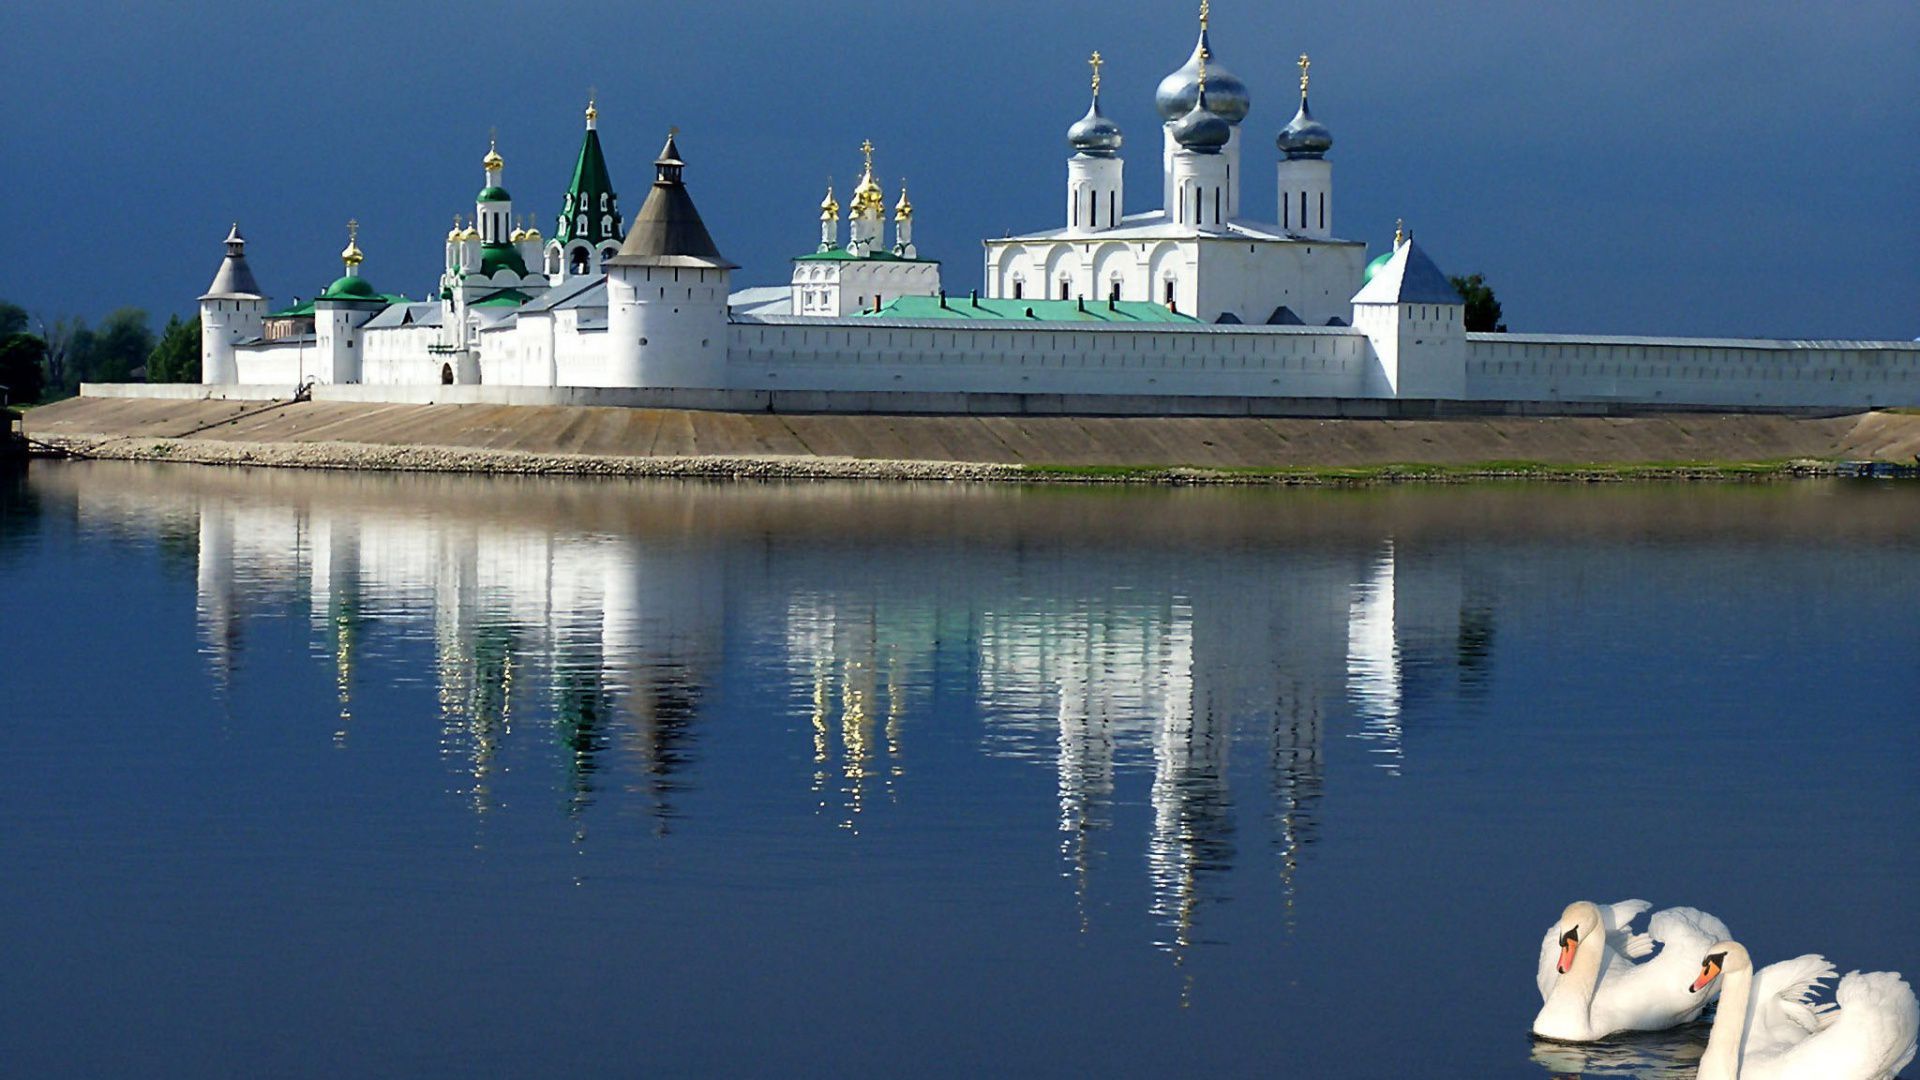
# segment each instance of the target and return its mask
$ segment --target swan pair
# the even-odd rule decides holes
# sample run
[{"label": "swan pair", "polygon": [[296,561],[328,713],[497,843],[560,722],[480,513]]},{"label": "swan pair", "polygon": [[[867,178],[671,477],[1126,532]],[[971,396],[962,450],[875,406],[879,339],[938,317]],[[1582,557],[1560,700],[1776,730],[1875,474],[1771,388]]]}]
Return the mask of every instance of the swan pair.
[{"label": "swan pair", "polygon": [[1633,934],[1630,924],[1652,906],[1643,900],[1629,900],[1603,906],[1583,901],[1570,904],[1542,941],[1537,981],[1544,1003],[1532,1026],[1536,1036],[1571,1042],[1593,1041],[1619,1032],[1660,1030],[1693,1021],[1717,995],[1721,1001],[1697,1075],[1703,1080],[1890,1080],[1915,1057],[1920,1010],[1911,988],[1894,973],[1851,973],[1839,982],[1835,1004],[1813,1005],[1809,998],[1835,971],[1820,955],[1806,955],[1754,971],[1749,955],[1717,917],[1691,908],[1671,908],[1652,914],[1646,934]]}]

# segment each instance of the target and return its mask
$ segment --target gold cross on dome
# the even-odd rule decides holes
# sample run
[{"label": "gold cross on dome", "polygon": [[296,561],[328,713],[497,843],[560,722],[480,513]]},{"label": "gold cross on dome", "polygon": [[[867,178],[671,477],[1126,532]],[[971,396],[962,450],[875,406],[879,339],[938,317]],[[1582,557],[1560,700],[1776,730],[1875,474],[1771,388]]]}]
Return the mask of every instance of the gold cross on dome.
[{"label": "gold cross on dome", "polygon": [[872,155],[874,148],[870,140],[864,140],[860,148],[864,156],[866,166],[870,172],[871,167]]},{"label": "gold cross on dome", "polygon": [[349,229],[350,239],[350,243],[357,242],[357,232],[359,225],[358,219],[350,219],[347,225]]},{"label": "gold cross on dome", "polygon": [[1303,96],[1307,93],[1309,80],[1309,73],[1311,62],[1308,54],[1302,53],[1297,62],[1300,72],[1300,88]]},{"label": "gold cross on dome", "polygon": [[1199,18],[1201,27],[1203,30],[1208,27],[1210,15],[1210,4],[1209,0],[1201,0],[1199,11]]},{"label": "gold cross on dome", "polygon": [[1101,68],[1105,62],[1100,52],[1096,50],[1091,55],[1089,62],[1092,72],[1092,90],[1097,95],[1100,89],[1101,81]]}]

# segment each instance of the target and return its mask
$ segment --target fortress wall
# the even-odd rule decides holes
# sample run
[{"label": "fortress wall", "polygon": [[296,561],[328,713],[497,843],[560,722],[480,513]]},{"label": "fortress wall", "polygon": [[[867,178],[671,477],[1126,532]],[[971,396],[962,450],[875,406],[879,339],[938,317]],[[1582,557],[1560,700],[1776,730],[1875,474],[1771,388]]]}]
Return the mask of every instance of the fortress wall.
[{"label": "fortress wall", "polygon": [[730,386],[815,391],[1195,396],[1364,397],[1371,350],[1365,335],[1343,329],[1246,331],[1059,328],[1028,328],[960,323],[951,327],[873,320],[858,326],[787,323],[737,323],[730,326],[728,382]]},{"label": "fortress wall", "polygon": [[329,373],[322,370],[325,364],[315,341],[272,342],[235,349],[235,364],[239,383],[260,385],[282,389],[296,387],[307,378],[321,378]]},{"label": "fortress wall", "polygon": [[1611,402],[1738,407],[1856,407],[1920,405],[1920,343],[1882,342],[1817,342],[1602,338],[1583,340],[1564,336],[1470,334],[1466,370],[1468,399],[1551,402]]}]

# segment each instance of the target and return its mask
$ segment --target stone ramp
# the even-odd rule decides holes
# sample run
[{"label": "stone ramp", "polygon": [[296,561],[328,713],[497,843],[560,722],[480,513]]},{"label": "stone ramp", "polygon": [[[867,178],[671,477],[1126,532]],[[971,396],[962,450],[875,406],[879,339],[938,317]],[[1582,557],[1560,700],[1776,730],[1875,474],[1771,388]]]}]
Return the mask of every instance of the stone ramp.
[{"label": "stone ramp", "polygon": [[818,458],[1068,467],[1157,466],[1215,469],[1343,468],[1402,464],[1471,465],[1504,462],[1569,465],[1867,458],[1909,462],[1920,449],[1920,415],[1874,413],[1825,418],[1746,414],[1666,414],[1644,417],[1498,417],[1415,420],[1264,418],[878,415],[743,413],[575,406],[422,405],[333,402],[249,402],[78,398],[28,411],[25,426],[36,439],[124,437],[260,444],[352,443],[379,446],[423,446],[513,453],[632,457]]}]

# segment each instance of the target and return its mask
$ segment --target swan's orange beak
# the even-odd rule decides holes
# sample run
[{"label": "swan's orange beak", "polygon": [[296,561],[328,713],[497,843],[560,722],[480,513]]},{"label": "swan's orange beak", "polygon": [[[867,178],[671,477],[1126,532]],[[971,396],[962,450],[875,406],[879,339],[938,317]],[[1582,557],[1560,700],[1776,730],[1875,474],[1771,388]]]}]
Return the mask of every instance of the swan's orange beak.
[{"label": "swan's orange beak", "polygon": [[1562,938],[1562,946],[1557,968],[1558,973],[1565,974],[1570,970],[1578,947],[1577,930],[1569,930]]},{"label": "swan's orange beak", "polygon": [[1690,987],[1690,992],[1697,993],[1701,991],[1713,982],[1718,976],[1721,970],[1719,964],[1711,959],[1709,959],[1703,963],[1701,971]]}]

